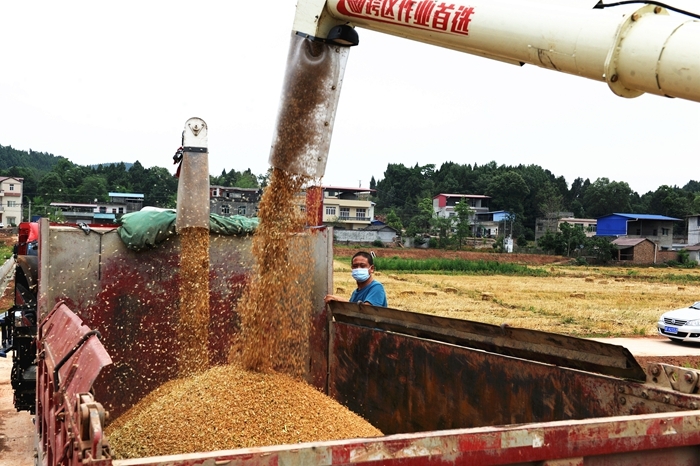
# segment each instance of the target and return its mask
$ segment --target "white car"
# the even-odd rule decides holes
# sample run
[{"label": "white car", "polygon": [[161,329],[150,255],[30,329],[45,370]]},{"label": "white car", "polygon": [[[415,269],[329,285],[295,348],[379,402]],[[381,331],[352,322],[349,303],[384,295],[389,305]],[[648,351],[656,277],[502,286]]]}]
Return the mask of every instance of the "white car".
[{"label": "white car", "polygon": [[667,337],[673,341],[700,341],[700,301],[685,308],[678,309],[667,312],[662,315],[657,323],[657,326],[659,335]]}]

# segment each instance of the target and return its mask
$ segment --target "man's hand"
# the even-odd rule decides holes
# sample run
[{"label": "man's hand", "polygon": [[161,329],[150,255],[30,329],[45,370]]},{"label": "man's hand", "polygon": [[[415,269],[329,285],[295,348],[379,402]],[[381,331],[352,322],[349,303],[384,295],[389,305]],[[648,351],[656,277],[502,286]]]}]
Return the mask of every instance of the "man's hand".
[{"label": "man's hand", "polygon": [[348,299],[338,296],[328,294],[330,295],[326,295],[324,299],[325,303],[327,304],[331,301],[335,301],[348,302]]}]

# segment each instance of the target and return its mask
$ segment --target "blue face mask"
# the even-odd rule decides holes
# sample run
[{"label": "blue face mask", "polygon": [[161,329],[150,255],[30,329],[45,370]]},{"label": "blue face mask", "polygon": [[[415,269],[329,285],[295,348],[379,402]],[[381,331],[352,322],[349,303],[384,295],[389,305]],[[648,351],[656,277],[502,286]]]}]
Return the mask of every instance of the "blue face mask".
[{"label": "blue face mask", "polygon": [[352,276],[356,281],[360,283],[364,282],[370,278],[370,274],[369,269],[363,268],[355,268],[357,269],[352,269]]}]

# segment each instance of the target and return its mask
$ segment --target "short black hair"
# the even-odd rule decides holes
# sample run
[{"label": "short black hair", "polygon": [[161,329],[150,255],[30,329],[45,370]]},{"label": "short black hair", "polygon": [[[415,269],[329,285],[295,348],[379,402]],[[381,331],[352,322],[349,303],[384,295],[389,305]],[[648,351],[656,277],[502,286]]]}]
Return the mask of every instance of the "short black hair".
[{"label": "short black hair", "polygon": [[353,255],[351,260],[358,256],[363,257],[367,259],[370,266],[373,266],[373,258],[372,254],[369,253],[364,251],[360,251]]}]

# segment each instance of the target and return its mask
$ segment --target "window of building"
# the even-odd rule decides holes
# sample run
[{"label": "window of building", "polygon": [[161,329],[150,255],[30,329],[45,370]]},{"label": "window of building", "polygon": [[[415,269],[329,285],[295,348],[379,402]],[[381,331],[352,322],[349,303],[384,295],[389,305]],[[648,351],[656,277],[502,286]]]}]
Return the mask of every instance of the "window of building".
[{"label": "window of building", "polygon": [[239,206],[238,209],[238,215],[246,215],[246,206]]},{"label": "window of building", "polygon": [[340,207],[340,218],[346,218],[346,219],[350,217],[349,213],[350,209],[347,207]]},{"label": "window of building", "polygon": [[657,229],[653,229],[652,236],[656,236],[658,235],[658,231]]},{"label": "window of building", "polygon": [[118,213],[121,214],[125,213],[124,212],[124,208],[123,207],[119,207],[118,209]]},{"label": "window of building", "polygon": [[113,211],[111,213],[115,214],[117,213],[117,209],[115,208],[110,209]]},{"label": "window of building", "polygon": [[10,183],[12,184],[9,184],[9,189],[10,191],[14,191],[14,184]]},{"label": "window of building", "polygon": [[357,219],[364,219],[366,216],[366,209],[362,208],[358,208],[357,210],[356,208],[356,213]]},{"label": "window of building", "polygon": [[10,225],[16,225],[16,217],[9,217],[8,215],[7,220],[7,224]]},{"label": "window of building", "polygon": [[326,206],[325,211],[326,215],[333,216],[337,215],[336,214],[336,207]]},{"label": "window of building", "polygon": [[228,205],[222,205],[221,209],[221,213],[226,215],[230,214],[230,206]]},{"label": "window of building", "polygon": [[8,208],[13,207],[17,207],[17,201],[9,201],[8,200],[7,205]]},{"label": "window of building", "polygon": [[106,213],[106,208],[105,206],[101,206],[100,208],[99,206],[99,213],[103,213],[102,214]]},{"label": "window of building", "polygon": [[669,233],[669,229],[667,228],[663,228],[661,229],[662,233],[663,236],[667,236]]}]

